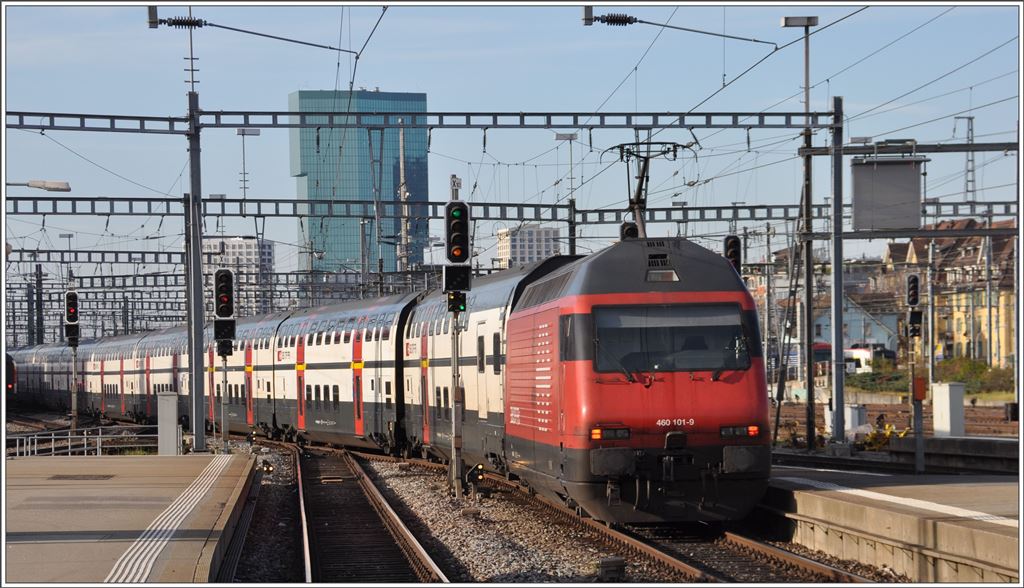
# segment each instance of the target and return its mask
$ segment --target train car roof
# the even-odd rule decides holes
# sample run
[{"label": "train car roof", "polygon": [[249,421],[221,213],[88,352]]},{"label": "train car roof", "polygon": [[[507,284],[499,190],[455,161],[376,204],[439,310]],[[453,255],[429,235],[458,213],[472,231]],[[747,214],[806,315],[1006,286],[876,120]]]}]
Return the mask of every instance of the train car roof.
[{"label": "train car roof", "polygon": [[[649,292],[696,292],[745,290],[744,284],[729,262],[722,256],[683,238],[666,238],[632,239],[619,242],[558,269],[530,286],[520,300],[517,309],[538,305],[555,298],[568,295]],[[674,276],[665,272],[674,271]]]},{"label": "train car roof", "polygon": [[[472,279],[471,289],[467,294],[467,312],[478,312],[494,308],[504,307],[510,300],[518,297],[526,285],[565,265],[577,260],[580,256],[558,255],[540,261],[517,265],[501,271]],[[423,305],[444,304],[445,294],[439,289],[434,289],[427,292],[423,300]]]}]

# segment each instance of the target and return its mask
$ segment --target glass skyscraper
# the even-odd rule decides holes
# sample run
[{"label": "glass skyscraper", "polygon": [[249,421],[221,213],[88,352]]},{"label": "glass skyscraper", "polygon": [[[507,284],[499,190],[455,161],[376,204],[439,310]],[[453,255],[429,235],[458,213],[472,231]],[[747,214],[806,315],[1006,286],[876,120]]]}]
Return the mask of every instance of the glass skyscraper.
[{"label": "glass skyscraper", "polygon": [[[357,200],[373,202],[378,189],[381,203],[399,202],[400,169],[399,132],[397,128],[380,129],[352,128],[322,128],[290,129],[290,173],[297,178],[297,200]],[[381,218],[379,245],[371,206],[367,219],[326,217],[324,206],[310,206],[310,214],[299,218],[300,269],[334,272],[359,271],[365,258],[368,272],[376,272],[378,253],[382,254],[385,271],[395,271],[397,262],[397,245],[400,240],[401,223],[399,219]],[[314,91],[300,90],[289,94],[289,110],[293,112],[426,112],[426,94],[358,90],[353,92],[343,91]],[[405,176],[410,205],[428,201],[427,129],[404,129]],[[421,264],[428,236],[427,218],[417,218],[411,209],[409,268]],[[361,246],[361,228],[365,241]]]}]

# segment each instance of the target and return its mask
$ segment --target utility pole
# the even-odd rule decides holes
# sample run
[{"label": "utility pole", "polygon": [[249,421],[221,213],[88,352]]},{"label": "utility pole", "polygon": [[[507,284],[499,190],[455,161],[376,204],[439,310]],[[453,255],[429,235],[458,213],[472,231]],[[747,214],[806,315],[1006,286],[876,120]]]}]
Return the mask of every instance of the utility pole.
[{"label": "utility pole", "polygon": [[928,249],[928,262],[926,274],[928,293],[928,307],[927,312],[928,334],[927,340],[928,344],[928,352],[927,356],[929,361],[928,372],[929,391],[934,382],[935,360],[935,349],[936,345],[935,338],[935,324],[934,277],[933,273],[934,269],[934,239],[930,239]]},{"label": "utility pole", "polygon": [[843,241],[842,237],[843,225],[843,173],[842,156],[843,134],[843,97],[833,96],[833,117],[835,124],[832,131],[833,158],[832,231],[832,279],[831,283],[832,329],[832,378],[833,414],[833,437],[840,443],[845,443],[845,402],[844,395],[845,363],[843,350],[845,346],[844,335]]},{"label": "utility pole", "polygon": [[41,264],[36,264],[35,269],[35,278],[36,282],[35,289],[36,304],[35,302],[36,320],[36,340],[37,344],[44,344],[44,319],[43,296],[43,276]]},{"label": "utility pole", "polygon": [[767,277],[765,284],[765,310],[763,320],[763,338],[764,342],[763,349],[766,358],[771,340],[771,329],[772,287],[774,279],[774,265],[772,257],[771,239],[773,234],[773,230],[770,223],[766,223],[765,231],[766,243],[766,256],[765,258],[767,265],[765,266]]},{"label": "utility pole", "polygon": [[[399,128],[399,196],[401,203],[401,222],[397,269],[405,275],[409,270],[409,261],[410,245],[409,240],[410,234],[408,200],[408,193],[405,172],[405,151],[404,128]],[[404,121],[399,119],[400,123]]]},{"label": "utility pole", "polygon": [[[986,356],[989,367],[993,367],[995,358],[993,354],[993,311],[992,288],[992,240],[991,236],[985,236],[986,250],[986,261],[985,265],[986,279],[986,293],[987,327]],[[992,229],[992,214],[990,210],[987,216],[987,228]]]},{"label": "utility pole", "polygon": [[35,288],[31,282],[26,284],[27,290],[27,307],[28,329],[27,334],[28,346],[36,346],[35,310],[35,297],[34,292]]},{"label": "utility pole", "polygon": [[186,219],[186,246],[188,262],[187,273],[189,331],[188,344],[189,378],[192,418],[190,422],[194,438],[194,451],[206,451],[205,433],[203,373],[204,323],[202,249],[202,201],[200,139],[200,115],[197,91],[188,91],[189,130],[188,134],[190,169],[190,193],[186,195],[187,200]]},{"label": "utility pole", "polygon": [[[805,369],[807,404],[806,408],[808,451],[813,451],[816,437],[814,422],[815,418],[814,407],[813,316],[814,288],[813,243],[809,236],[812,231],[812,157],[805,154],[804,163],[802,206],[802,230],[800,234],[803,240],[804,272],[804,302],[805,314],[803,338],[806,358]],[[804,25],[804,89],[805,123],[810,125],[810,95],[809,56],[810,50],[809,27],[817,24],[817,17]],[[804,130],[804,147],[810,149],[812,145],[812,132],[809,125]]]},{"label": "utility pole", "polygon": [[[973,287],[968,290],[969,302],[970,343],[970,359],[977,359],[977,347],[975,323],[975,293]],[[974,276],[974,272],[972,272],[972,283]]]},{"label": "utility pole", "polygon": [[[965,180],[964,189],[965,201],[970,202],[976,202],[975,157],[973,151],[969,150],[965,154]],[[974,120],[974,116],[956,116],[953,120],[967,120],[967,137],[966,141],[968,145],[974,143],[974,130],[973,126]]]}]

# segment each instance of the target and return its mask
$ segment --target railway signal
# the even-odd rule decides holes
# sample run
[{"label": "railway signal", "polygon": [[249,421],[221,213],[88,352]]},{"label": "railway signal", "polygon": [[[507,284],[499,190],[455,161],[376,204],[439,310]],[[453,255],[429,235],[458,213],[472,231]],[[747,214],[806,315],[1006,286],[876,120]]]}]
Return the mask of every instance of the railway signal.
[{"label": "railway signal", "polygon": [[620,241],[623,241],[638,238],[639,234],[638,225],[634,222],[626,221],[621,224],[620,229]]},{"label": "railway signal", "polygon": [[485,472],[483,464],[477,464],[466,473],[466,480],[469,485],[474,486],[483,481]]},{"label": "railway signal", "polygon": [[466,263],[470,258],[469,235],[469,208],[467,204],[456,199],[448,202],[445,208],[445,219],[446,235],[445,244],[447,260],[452,263]]},{"label": "railway signal", "polygon": [[917,310],[912,310],[908,312],[907,325],[907,333],[908,337],[921,337],[922,333],[923,311]]},{"label": "railway signal", "polygon": [[907,276],[906,283],[906,302],[908,306],[915,307],[919,304],[920,298],[919,287],[920,289],[920,279],[918,274],[911,274]]},{"label": "railway signal", "polygon": [[725,237],[724,244],[724,255],[731,263],[737,272],[741,274],[742,258],[741,242],[739,237],[735,235],[729,235]]},{"label": "railway signal", "polygon": [[447,265],[443,267],[443,292],[468,291],[471,289],[471,266],[467,265]]},{"label": "railway signal", "polygon": [[78,294],[73,291],[66,291],[65,296],[64,333],[69,346],[77,348],[79,336],[79,301]]},{"label": "railway signal", "polygon": [[465,312],[466,308],[466,293],[461,291],[455,291],[447,293],[447,305],[448,311],[454,313]]},{"label": "railway signal", "polygon": [[234,314],[234,302],[233,271],[229,269],[220,269],[215,272],[214,282],[215,284],[215,314],[217,318],[232,318]]}]

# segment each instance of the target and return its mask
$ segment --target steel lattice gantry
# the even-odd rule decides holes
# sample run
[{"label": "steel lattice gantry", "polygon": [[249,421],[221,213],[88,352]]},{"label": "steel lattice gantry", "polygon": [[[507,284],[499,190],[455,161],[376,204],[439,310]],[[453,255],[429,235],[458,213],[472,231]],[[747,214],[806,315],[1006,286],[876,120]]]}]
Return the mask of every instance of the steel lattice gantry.
[{"label": "steel lattice gantry", "polygon": [[[6,214],[24,215],[181,216],[184,211],[183,199],[162,197],[101,197],[63,196],[44,194],[5,197]],[[373,202],[350,200],[308,200],[298,201],[293,198],[225,198],[203,201],[203,216],[254,217],[307,217],[314,206],[318,216],[370,218],[375,214]],[[799,204],[786,205],[749,205],[647,208],[645,214],[648,223],[677,222],[777,221],[799,218]],[[473,220],[507,221],[569,222],[570,206],[566,204],[541,204],[469,202]],[[975,202],[925,202],[922,213],[929,217],[993,216],[998,217],[1016,217],[1019,204],[1015,201],[979,201]],[[624,208],[577,209],[575,213],[577,225],[621,224],[628,211]],[[422,219],[442,219],[445,202],[409,203],[410,217]],[[401,203],[381,202],[380,218],[402,218]],[[812,207],[813,219],[829,219],[829,205],[817,204]],[[844,211],[852,211],[852,204],[844,204]]]},{"label": "steel lattice gantry", "polygon": [[[275,111],[219,111],[197,110],[198,128],[384,128],[469,129],[718,129],[726,128],[757,129],[803,128],[824,129],[833,127],[832,113],[764,112],[675,112],[614,113],[574,112],[404,112],[348,112],[318,113]],[[190,121],[189,117],[167,117],[10,111],[5,114],[8,129],[116,132],[187,135]]]}]

